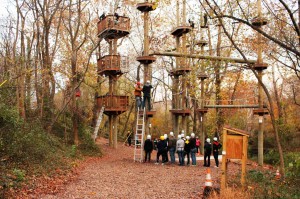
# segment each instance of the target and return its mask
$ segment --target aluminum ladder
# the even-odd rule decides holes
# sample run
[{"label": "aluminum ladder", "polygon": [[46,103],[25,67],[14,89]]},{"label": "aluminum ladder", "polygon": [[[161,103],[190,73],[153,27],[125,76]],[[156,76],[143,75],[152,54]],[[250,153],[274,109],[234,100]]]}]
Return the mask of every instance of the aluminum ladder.
[{"label": "aluminum ladder", "polygon": [[98,118],[96,124],[93,136],[93,140],[95,141],[98,135],[99,128],[102,120],[105,107],[103,105],[101,109],[102,110],[100,110]]},{"label": "aluminum ladder", "polygon": [[135,144],[134,153],[134,161],[137,161],[142,162],[143,160],[143,153],[145,129],[145,107],[141,112],[138,107],[137,120],[136,127],[136,131],[134,139]]}]

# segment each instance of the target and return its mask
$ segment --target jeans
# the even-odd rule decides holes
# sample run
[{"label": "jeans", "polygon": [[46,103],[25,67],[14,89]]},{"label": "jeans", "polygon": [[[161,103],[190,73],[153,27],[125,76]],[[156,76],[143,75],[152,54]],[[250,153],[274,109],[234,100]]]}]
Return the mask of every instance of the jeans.
[{"label": "jeans", "polygon": [[193,148],[192,150],[191,148],[191,153],[192,165],[196,165],[196,156],[197,148]]},{"label": "jeans", "polygon": [[184,164],[184,151],[177,151],[179,160],[179,163],[182,167]]},{"label": "jeans", "polygon": [[219,166],[218,153],[219,152],[213,152],[213,154],[217,168]]},{"label": "jeans", "polygon": [[187,165],[191,164],[190,163],[190,152],[186,152],[184,153],[186,157],[187,155]]},{"label": "jeans", "polygon": [[136,96],[136,107],[140,109],[142,108],[142,101],[141,96]]},{"label": "jeans", "polygon": [[[204,153],[204,166],[210,167],[210,157],[211,153]],[[205,160],[209,159],[208,160],[208,161]]]},{"label": "jeans", "polygon": [[143,104],[143,108],[145,108],[146,104],[148,104],[148,109],[150,112],[151,108],[151,102],[150,104],[151,101],[150,96],[144,96]]},{"label": "jeans", "polygon": [[169,150],[171,163],[175,163],[175,148],[173,147],[174,148],[170,148]]},{"label": "jeans", "polygon": [[149,163],[151,159],[151,151],[145,151],[145,162],[148,160]]}]

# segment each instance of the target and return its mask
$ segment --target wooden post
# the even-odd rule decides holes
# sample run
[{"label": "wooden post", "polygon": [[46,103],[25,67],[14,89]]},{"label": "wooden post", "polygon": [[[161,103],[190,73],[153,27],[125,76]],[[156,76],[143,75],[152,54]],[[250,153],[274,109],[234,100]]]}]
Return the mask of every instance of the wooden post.
[{"label": "wooden post", "polygon": [[113,134],[114,132],[113,139],[113,148],[115,148],[116,150],[117,146],[117,135],[118,131],[117,124],[117,115],[113,115],[112,117],[113,123]]},{"label": "wooden post", "polygon": [[247,136],[243,136],[243,146],[242,161],[242,167],[241,182],[241,183],[244,188],[245,183],[246,169],[247,153],[248,142],[248,138]]},{"label": "wooden post", "polygon": [[227,172],[226,174],[227,166],[226,149],[227,148],[226,144],[227,136],[227,130],[224,129],[223,132],[223,143],[222,160],[222,164],[221,181],[221,192],[223,192],[226,187],[226,180],[227,178],[226,179]]},{"label": "wooden post", "polygon": [[113,116],[111,115],[109,115],[109,145],[110,147],[113,146]]}]

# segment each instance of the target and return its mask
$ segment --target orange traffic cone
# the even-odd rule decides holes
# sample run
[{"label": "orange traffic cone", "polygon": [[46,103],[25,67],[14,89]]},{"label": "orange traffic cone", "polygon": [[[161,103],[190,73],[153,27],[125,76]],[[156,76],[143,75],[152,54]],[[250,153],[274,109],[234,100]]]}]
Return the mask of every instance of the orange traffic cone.
[{"label": "orange traffic cone", "polygon": [[278,168],[275,175],[275,179],[278,180],[282,177],[281,176],[279,171]]},{"label": "orange traffic cone", "polygon": [[211,172],[210,168],[208,168],[206,174],[205,184],[204,187],[212,187],[212,185]]}]

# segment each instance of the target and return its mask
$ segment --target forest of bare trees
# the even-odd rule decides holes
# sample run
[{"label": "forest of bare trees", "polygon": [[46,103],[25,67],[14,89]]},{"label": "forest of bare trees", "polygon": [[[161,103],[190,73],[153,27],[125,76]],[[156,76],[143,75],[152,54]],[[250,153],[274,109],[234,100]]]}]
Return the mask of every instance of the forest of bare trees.
[{"label": "forest of bare trees", "polygon": [[[45,133],[46,137],[52,137],[49,142],[51,146],[93,144],[87,137],[91,136],[97,115],[95,97],[106,94],[108,90],[108,78],[97,74],[97,59],[108,53],[109,47],[106,42],[97,38],[97,22],[103,13],[116,13],[129,17],[131,25],[130,34],[117,42],[118,52],[124,56],[123,74],[118,83],[118,93],[130,96],[130,105],[134,106],[133,88],[135,83],[143,80],[142,72],[143,68],[135,59],[143,53],[143,19],[141,14],[136,8],[137,0],[94,0],[90,1],[72,0],[13,0],[6,3],[0,23],[0,158],[15,160],[21,155],[23,138],[22,133],[39,126],[34,132]],[[196,56],[186,56],[192,71],[188,76],[188,106],[193,112],[188,120],[188,133],[194,132],[199,135],[199,120],[196,110],[202,102],[206,105],[216,105],[259,104],[268,110],[268,114],[263,116],[263,126],[260,127],[259,116],[252,114],[253,109],[231,109],[213,108],[208,111],[204,127],[206,136],[218,135],[225,123],[251,133],[249,152],[251,157],[261,165],[267,163],[278,166],[283,177],[298,171],[298,181],[300,166],[300,64],[300,0],[279,1],[267,0],[224,0],[220,1],[210,0],[189,0],[187,4],[187,19],[184,23],[190,26],[193,21],[193,28],[187,37],[187,54]],[[170,111],[172,95],[180,95],[171,91],[174,78],[170,73],[176,65],[175,56],[156,56],[157,60],[152,64],[153,106],[157,112],[151,122],[151,133],[155,138],[173,130]],[[157,8],[150,14],[149,27],[150,54],[158,55],[162,52],[173,54],[177,52],[175,38],[169,33],[176,25],[175,1],[167,0],[159,0]],[[128,129],[133,132],[135,119],[132,107],[118,118],[118,139],[122,142]],[[107,136],[108,120],[105,116],[100,127],[99,136]],[[208,76],[204,86],[204,100],[201,92],[199,74],[204,71]],[[262,74],[255,69],[251,61],[257,61],[267,65]],[[239,64],[225,59],[229,57],[241,60]],[[18,151],[13,148],[11,143],[18,143]],[[255,20],[265,25],[261,26],[254,25]],[[204,41],[208,42],[205,47],[198,44]],[[263,143],[263,148],[259,148],[259,138]],[[256,158],[262,149],[263,157]],[[225,57],[216,61],[213,57]],[[178,85],[178,90],[182,89],[183,85]],[[258,99],[259,91],[263,95]],[[263,130],[262,138],[258,137]]]}]

